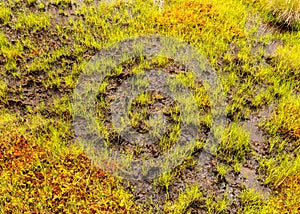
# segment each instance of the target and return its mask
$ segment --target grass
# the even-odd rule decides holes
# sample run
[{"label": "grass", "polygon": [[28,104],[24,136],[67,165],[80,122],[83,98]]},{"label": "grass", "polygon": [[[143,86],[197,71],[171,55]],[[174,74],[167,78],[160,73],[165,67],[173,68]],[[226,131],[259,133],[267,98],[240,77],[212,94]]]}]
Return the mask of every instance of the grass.
[{"label": "grass", "polygon": [[5,82],[2,80],[0,83],[0,98],[2,103],[7,103],[7,94],[6,90],[7,86]]},{"label": "grass", "polygon": [[0,16],[0,20],[2,24],[8,24],[10,20],[11,16],[11,10],[10,8],[5,6],[1,3]]},{"label": "grass", "polygon": [[[65,0],[42,2],[31,0],[1,1],[0,6],[0,207],[0,213],[36,212],[41,213],[85,212],[90,213],[145,213],[145,209],[155,212],[159,209],[166,213],[188,213],[200,211],[211,213],[296,213],[299,209],[299,185],[300,107],[299,20],[299,1],[263,0],[259,1],[213,0],[167,0],[161,10],[151,1],[117,2],[95,4],[91,1],[77,2]],[[212,177],[218,183],[210,185],[219,189],[221,184],[230,185],[230,175],[239,175],[241,168],[253,163],[253,168],[260,177],[259,182],[270,188],[271,196],[264,200],[254,189],[236,188],[235,203],[230,200],[226,191],[221,194],[207,190],[197,181],[198,154],[207,146],[206,139],[199,138],[193,152],[175,169],[151,182],[164,203],[145,201],[141,204],[120,178],[95,167],[85,153],[74,145],[74,134],[72,128],[72,93],[88,61],[100,50],[123,39],[146,34],[160,34],[184,40],[198,49],[207,58],[221,81],[226,98],[226,126],[220,142],[212,152],[214,163]],[[202,117],[200,123],[204,136],[211,128],[212,116],[210,99],[204,84],[196,82],[192,72],[179,66],[171,59],[158,55],[151,60],[141,57],[117,66],[99,87],[97,105],[97,121],[101,132],[112,146],[116,143],[116,132],[109,125],[109,103],[114,99],[113,94],[119,84],[114,80],[141,73],[150,68],[165,69],[192,92],[193,98]],[[129,113],[132,126],[142,132],[148,132],[156,121],[149,120],[149,112],[151,108],[166,102],[167,97],[158,93],[141,93],[130,106]],[[175,103],[160,109],[168,117],[169,129],[157,143],[160,154],[169,150],[179,138],[181,120],[179,106]],[[256,141],[244,125],[255,118],[261,122],[256,127],[264,134],[264,149],[256,148]],[[121,148],[129,158],[147,158],[147,148],[137,146],[133,149]],[[272,33],[258,33],[262,22],[270,28],[279,24],[282,28]],[[274,106],[270,116],[263,120],[258,117],[270,105]],[[269,55],[265,50],[278,40],[281,44]],[[196,177],[185,178],[191,174]]]},{"label": "grass", "polygon": [[190,186],[186,188],[185,192],[181,192],[179,195],[177,200],[171,204],[166,204],[164,209],[165,213],[182,213],[187,212],[187,211],[189,207],[194,201],[199,199],[203,197],[203,195],[197,186]]},{"label": "grass", "polygon": [[[2,148],[1,158],[6,167],[4,168],[5,172],[1,174],[1,190],[2,212],[6,213],[11,211],[18,212],[30,211],[34,210],[37,212],[47,212],[51,211],[56,212],[84,212],[89,211],[96,212],[102,209],[112,212],[125,212],[132,209],[133,204],[128,204],[128,200],[132,197],[115,186],[119,185],[102,171],[90,168],[90,164],[87,158],[82,154],[77,155],[69,154],[59,157],[59,161],[52,160],[46,152],[41,148],[29,142],[22,136],[5,136],[10,143],[10,148]],[[107,203],[108,198],[103,198],[103,192],[112,197],[120,198],[120,201],[115,204]],[[110,183],[116,185],[111,187]],[[14,189],[16,185],[19,189]]]},{"label": "grass", "polygon": [[249,148],[249,135],[246,130],[241,127],[237,124],[233,123],[231,126],[226,129],[221,142],[217,152],[220,159],[225,159],[227,163],[236,163],[243,162],[245,159],[245,154],[248,152]]},{"label": "grass", "polygon": [[273,25],[278,26],[283,30],[299,30],[300,16],[300,6],[299,1],[295,0],[269,0],[271,1],[263,0],[255,1],[249,0],[251,1],[245,1],[245,2],[255,6],[255,8],[259,10],[265,20]]},{"label": "grass", "polygon": [[25,30],[29,30],[34,32],[38,30],[42,30],[48,28],[50,25],[50,18],[48,14],[44,13],[37,14],[29,12],[27,13],[21,12],[23,13],[18,14],[18,19],[15,25],[15,27],[18,31],[18,29]]},{"label": "grass", "polygon": [[277,20],[285,25],[290,27],[298,24],[299,26],[300,20],[300,5],[299,1],[295,0],[271,0],[273,1],[269,1],[266,5],[268,10],[270,10],[272,13],[277,19]]},{"label": "grass", "polygon": [[[40,212],[92,212],[96,213],[104,210],[111,213],[117,212],[124,213],[135,210],[134,205],[131,201],[132,196],[118,187],[120,181],[106,174],[103,170],[95,168],[87,157],[80,150],[67,148],[62,146],[63,139],[68,137],[62,133],[66,134],[67,130],[62,131],[67,127],[60,127],[57,120],[52,128],[50,124],[55,121],[53,121],[40,117],[31,118],[29,124],[19,121],[18,115],[12,115],[8,113],[2,112],[1,129],[1,151],[0,155],[1,165],[0,183],[1,199],[1,212],[5,213],[14,212],[14,213],[31,211]],[[9,123],[13,123],[16,125],[10,129],[4,128]],[[51,135],[44,134],[40,135],[41,132],[47,133],[47,129]],[[26,132],[30,130],[31,135],[27,136]],[[109,194],[111,199],[107,198]],[[36,134],[35,138],[32,135]]]},{"label": "grass", "polygon": [[268,203],[264,208],[264,213],[272,212],[272,210],[276,212],[277,213],[286,212],[287,209],[290,213],[297,213],[299,209],[299,196],[298,198],[299,190],[299,177],[297,176],[289,176],[291,177],[287,177],[285,181],[283,186],[280,188],[278,196],[271,199]]},{"label": "grass", "polygon": [[265,125],[268,129],[270,133],[274,134],[278,133],[286,137],[287,138],[299,139],[300,135],[300,115],[299,117],[300,111],[300,104],[299,97],[298,97],[294,95],[291,95],[287,97],[282,99],[282,100],[278,106],[275,113]]}]

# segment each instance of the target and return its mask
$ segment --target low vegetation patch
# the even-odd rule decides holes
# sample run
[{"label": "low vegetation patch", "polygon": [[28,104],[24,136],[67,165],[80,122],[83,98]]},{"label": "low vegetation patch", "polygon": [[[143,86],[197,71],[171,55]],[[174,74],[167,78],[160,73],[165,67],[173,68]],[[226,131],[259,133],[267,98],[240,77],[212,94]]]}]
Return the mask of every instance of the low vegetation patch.
[{"label": "low vegetation patch", "polygon": [[[272,0],[268,1],[242,0],[166,0],[160,9],[152,0],[120,1],[105,2],[89,0],[82,1],[64,0],[39,1],[34,0],[0,1],[0,213],[216,213],[295,213],[299,212],[300,134],[300,60],[299,1]],[[72,124],[72,96],[80,75],[91,58],[97,54],[100,50],[124,39],[149,34],[157,34],[181,39],[198,49],[207,59],[222,84],[225,100],[224,127],[217,131],[224,132],[215,146],[209,150],[212,125],[212,102],[203,82],[196,80],[192,71],[173,59],[162,56],[151,58],[139,56],[112,68],[112,72],[100,85],[95,101],[97,109],[96,116],[99,130],[105,137],[109,146],[129,158],[139,160],[159,156],[169,151],[179,138],[181,126],[181,114],[177,102],[169,96],[156,91],[140,93],[129,106],[128,111],[131,127],[140,133],[150,132],[160,139],[156,142],[140,146],[121,138],[111,121],[110,104],[114,99],[119,86],[133,76],[154,69],[172,76],[190,90],[201,116],[199,134],[191,153],[179,166],[155,179],[146,181],[135,181],[122,179],[96,167],[82,150],[76,147],[76,139]],[[164,118],[168,124],[161,129],[150,115],[162,111],[160,119]]]},{"label": "low vegetation patch", "polygon": [[277,21],[289,27],[296,26],[300,24],[300,2],[296,0],[269,0],[271,1],[267,1],[266,6],[267,9],[276,17]]},{"label": "low vegetation patch", "polygon": [[106,174],[103,170],[94,168],[87,157],[82,153],[77,154],[71,153],[63,155],[55,159],[46,151],[40,146],[35,143],[28,140],[16,131],[0,137],[0,190],[1,194],[0,201],[0,209],[2,213],[36,212],[40,213],[57,212],[86,212],[97,213],[101,212],[112,213],[129,213],[137,211],[132,201],[132,196],[119,188],[120,184],[118,180]]}]

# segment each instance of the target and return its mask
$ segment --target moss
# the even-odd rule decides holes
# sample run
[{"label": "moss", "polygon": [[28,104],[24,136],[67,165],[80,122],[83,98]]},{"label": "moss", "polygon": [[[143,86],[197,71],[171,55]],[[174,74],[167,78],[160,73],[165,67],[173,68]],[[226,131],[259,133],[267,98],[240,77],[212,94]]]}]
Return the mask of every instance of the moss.
[{"label": "moss", "polygon": [[17,29],[30,30],[34,31],[46,29],[50,26],[50,15],[45,13],[36,14],[31,12],[25,13],[26,12],[21,12],[23,13],[18,14],[18,19],[15,25],[16,30]]}]

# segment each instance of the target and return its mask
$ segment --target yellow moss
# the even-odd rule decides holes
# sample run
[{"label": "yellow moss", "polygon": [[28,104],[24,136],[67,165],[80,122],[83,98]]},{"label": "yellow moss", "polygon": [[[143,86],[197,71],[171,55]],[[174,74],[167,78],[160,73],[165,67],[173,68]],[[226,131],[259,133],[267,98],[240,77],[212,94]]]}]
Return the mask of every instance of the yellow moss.
[{"label": "yellow moss", "polygon": [[300,176],[292,176],[294,177],[289,177],[285,179],[284,183],[283,183],[278,191],[278,192],[277,196],[272,197],[264,207],[262,207],[262,211],[259,213],[299,213],[300,207]]}]

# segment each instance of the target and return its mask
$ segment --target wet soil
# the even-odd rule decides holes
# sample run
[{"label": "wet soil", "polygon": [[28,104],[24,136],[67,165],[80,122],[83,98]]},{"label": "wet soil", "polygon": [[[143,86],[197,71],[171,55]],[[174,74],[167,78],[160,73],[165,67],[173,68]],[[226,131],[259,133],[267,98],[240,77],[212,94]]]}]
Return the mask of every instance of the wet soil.
[{"label": "wet soil", "polygon": [[[46,107],[45,109],[49,108],[53,102],[53,98],[59,98],[66,94],[71,96],[72,88],[66,85],[64,79],[71,71],[71,65],[78,64],[78,59],[83,56],[73,54],[72,51],[74,42],[72,36],[65,38],[55,30],[56,23],[62,25],[75,15],[75,8],[70,7],[66,7],[67,14],[59,14],[59,6],[48,4],[42,9],[37,7],[37,4],[29,5],[21,2],[12,8],[13,12],[11,19],[13,23],[17,20],[17,12],[24,11],[24,7],[32,12],[45,11],[51,13],[51,27],[47,29],[35,31],[30,31],[21,29],[17,30],[9,25],[1,25],[1,29],[9,40],[13,46],[16,42],[24,40],[24,38],[29,38],[34,48],[32,51],[26,44],[23,46],[24,52],[16,61],[16,69],[9,70],[5,67],[6,61],[4,57],[0,54],[1,59],[0,64],[0,76],[5,82],[7,86],[7,96],[8,98],[6,102],[0,102],[0,107],[3,107],[13,112],[17,112],[23,116],[29,113],[29,109],[34,109],[43,103]],[[63,47],[65,47],[68,52],[62,55],[60,58],[49,64],[43,61],[43,56],[48,57],[55,51]],[[49,72],[55,70],[61,71],[55,78],[62,80],[60,85],[51,84],[47,86],[47,82],[51,79]],[[31,68],[32,63],[39,58],[44,67]],[[95,51],[91,50],[85,53],[85,57],[89,58],[95,54]]]},{"label": "wet soil", "polygon": [[[133,193],[137,202],[143,206],[147,211],[151,207],[155,213],[163,213],[166,202],[177,198],[179,193],[185,190],[187,185],[198,184],[205,197],[212,196],[219,199],[225,196],[229,201],[229,208],[228,213],[236,213],[241,211],[242,205],[240,195],[243,190],[252,189],[260,195],[261,199],[267,199],[273,190],[264,184],[264,174],[259,169],[259,160],[270,154],[269,151],[268,135],[259,124],[268,119],[276,106],[274,102],[272,105],[254,109],[247,118],[244,118],[240,125],[245,127],[249,132],[249,139],[251,151],[246,156],[246,160],[242,166],[238,174],[232,170],[228,172],[224,178],[220,178],[216,171],[216,165],[222,161],[215,157],[200,150],[195,152],[192,156],[192,160],[194,160],[198,163],[194,165],[187,164],[185,168],[180,166],[173,171],[176,171],[167,190],[164,186],[154,185],[155,181],[129,181],[125,182],[129,191]],[[281,40],[274,39],[268,45],[258,42],[258,37],[265,36],[279,30],[262,23],[254,36],[257,40],[251,45],[253,54],[257,54],[262,49],[265,51],[264,56],[260,62],[264,66],[270,66],[268,63],[278,46],[284,45]],[[205,202],[200,200],[196,200],[190,206],[188,210],[192,213],[206,213]],[[232,44],[233,54],[237,54],[239,49]],[[246,26],[249,29],[253,24],[250,19]],[[232,118],[228,118],[228,123],[232,122]],[[255,152],[255,155],[250,154]]]},{"label": "wet soil", "polygon": [[[168,190],[164,185],[154,184],[158,182],[154,180],[144,180],[139,181],[125,180],[124,184],[127,188],[135,197],[136,202],[147,210],[152,209],[154,213],[163,213],[166,202],[176,199],[181,192],[185,190],[188,185],[194,184],[199,186],[205,197],[212,196],[219,199],[223,197],[227,197],[230,205],[229,213],[237,213],[242,207],[241,200],[239,197],[242,191],[248,189],[254,189],[264,200],[268,197],[272,190],[264,184],[263,174],[259,172],[259,159],[255,156],[251,155],[251,152],[246,156],[246,160],[238,173],[231,170],[226,174],[225,178],[221,178],[216,171],[216,165],[224,162],[200,149],[194,151],[191,159],[174,169],[172,173],[172,178]],[[258,113],[253,113],[243,122],[239,125],[246,127],[249,132],[250,144],[251,151],[257,153],[260,158],[268,154],[269,147],[267,134],[259,126],[260,123],[267,119],[272,112],[274,105],[265,109],[258,110]],[[112,136],[112,148],[120,152],[125,148],[126,153],[133,154],[135,159],[157,157],[165,152],[160,146],[158,142],[138,146],[140,154],[136,152],[136,146],[120,137],[111,127],[109,119],[106,124],[110,129]],[[130,75],[129,73],[134,66],[134,65],[124,65],[123,75],[109,80],[108,90],[103,94],[106,98],[104,103],[109,103],[114,99],[113,95],[117,89]],[[203,199],[192,202],[189,208],[193,213],[205,213],[206,211]],[[184,71],[183,67],[175,62],[171,61],[165,67],[165,72],[172,73],[181,73]],[[173,106],[175,102],[171,99],[158,100],[158,106]],[[207,138],[207,134],[209,130],[207,127],[202,127],[200,131],[202,140]],[[149,131],[140,125],[134,128],[141,133]],[[105,110],[106,119],[111,117],[109,107]],[[146,108],[149,114],[153,113],[153,108]],[[227,119],[228,124],[232,122],[230,118]],[[136,106],[132,109],[137,110],[140,106]],[[176,122],[171,118],[168,122]]]}]

